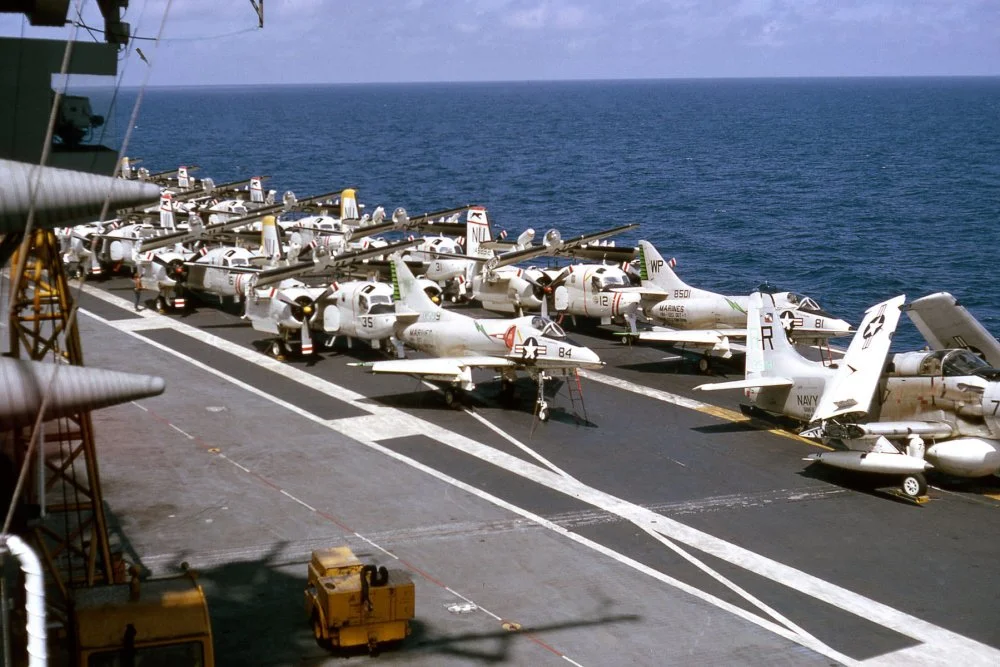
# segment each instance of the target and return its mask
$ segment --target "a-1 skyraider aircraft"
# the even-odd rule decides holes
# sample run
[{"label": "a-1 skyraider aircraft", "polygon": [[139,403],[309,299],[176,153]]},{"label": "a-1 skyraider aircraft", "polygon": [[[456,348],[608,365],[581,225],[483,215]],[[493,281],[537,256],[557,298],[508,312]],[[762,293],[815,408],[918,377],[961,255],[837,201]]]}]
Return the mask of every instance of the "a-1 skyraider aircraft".
[{"label": "a-1 skyraider aircraft", "polygon": [[[704,352],[699,359],[699,367],[703,372],[708,370],[711,356],[731,357],[734,349],[741,350],[743,346],[733,345],[732,339],[744,340],[747,336],[747,314],[748,296],[728,296],[689,286],[673,272],[674,260],[666,261],[651,243],[642,239],[639,243],[639,263],[641,286],[622,288],[619,292],[640,295],[644,317],[654,325],[652,329],[639,332],[634,337],[642,341],[667,343],[684,349],[691,348]],[[778,292],[771,295],[778,309],[777,320],[798,344],[822,343],[833,337],[852,333],[849,323],[826,312],[810,297],[790,292]]]},{"label": "a-1 skyraider aircraft", "polygon": [[[833,467],[888,476],[898,481],[902,494],[915,500],[926,494],[925,472],[931,470],[958,477],[982,477],[1000,472],[1000,372],[967,348],[897,353],[886,359],[905,297],[896,297],[869,308],[843,359],[834,367],[802,358],[792,347],[777,320],[777,309],[767,294],[752,296],[749,332],[745,380],[704,385],[695,389],[744,389],[758,410],[793,418],[809,426],[800,434],[845,448],[809,456],[809,460]],[[914,302],[923,326],[940,341],[957,335],[971,340],[983,328],[966,311],[939,295],[931,295],[929,303]],[[995,339],[988,347],[998,348]]]},{"label": "a-1 skyraider aircraft", "polygon": [[445,398],[449,406],[456,402],[459,390],[473,390],[472,370],[476,367],[499,370],[504,394],[510,397],[518,371],[525,371],[537,384],[536,411],[540,420],[546,421],[550,414],[544,391],[545,381],[554,375],[573,375],[580,369],[600,368],[604,364],[590,348],[571,343],[557,324],[538,315],[512,319],[479,319],[443,309],[429,299],[401,257],[394,256],[392,260],[396,307],[395,337],[400,343],[434,356],[424,359],[399,359],[368,364],[373,372],[417,375],[428,380],[446,383]]}]

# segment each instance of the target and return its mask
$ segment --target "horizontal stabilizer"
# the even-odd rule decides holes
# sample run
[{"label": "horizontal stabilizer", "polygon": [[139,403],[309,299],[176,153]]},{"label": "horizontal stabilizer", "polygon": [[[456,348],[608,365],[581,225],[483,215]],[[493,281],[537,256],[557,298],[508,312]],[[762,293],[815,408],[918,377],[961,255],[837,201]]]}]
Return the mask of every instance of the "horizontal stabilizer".
[{"label": "horizontal stabilizer", "polygon": [[788,378],[774,377],[759,377],[757,378],[724,382],[703,384],[694,387],[695,390],[710,391],[737,389],[748,389],[770,387],[790,387],[794,385],[794,381]]}]

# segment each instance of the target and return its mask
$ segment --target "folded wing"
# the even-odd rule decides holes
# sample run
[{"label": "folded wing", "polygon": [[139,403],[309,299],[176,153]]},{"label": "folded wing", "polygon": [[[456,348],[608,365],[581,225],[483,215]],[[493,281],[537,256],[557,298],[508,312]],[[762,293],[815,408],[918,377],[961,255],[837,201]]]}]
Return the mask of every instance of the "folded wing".
[{"label": "folded wing", "polygon": [[892,337],[901,315],[901,308],[906,296],[900,295],[869,308],[835,374],[820,397],[819,402],[813,416],[814,421],[824,420],[850,413],[867,412],[881,375]]}]

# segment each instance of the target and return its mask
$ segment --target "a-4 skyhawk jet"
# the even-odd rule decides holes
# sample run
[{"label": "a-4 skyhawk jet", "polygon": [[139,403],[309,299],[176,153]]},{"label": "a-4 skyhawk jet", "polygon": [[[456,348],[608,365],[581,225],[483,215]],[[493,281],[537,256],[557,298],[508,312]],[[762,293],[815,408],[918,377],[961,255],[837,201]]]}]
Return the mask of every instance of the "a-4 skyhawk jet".
[{"label": "a-4 skyhawk jet", "polygon": [[373,372],[417,375],[428,380],[446,383],[445,400],[451,406],[458,398],[457,390],[473,390],[472,369],[494,369],[500,373],[504,394],[511,395],[518,370],[525,372],[537,383],[536,411],[540,420],[546,421],[550,414],[544,391],[545,381],[555,375],[569,376],[581,369],[594,369],[604,366],[597,354],[588,348],[571,343],[557,324],[541,316],[529,316],[513,319],[480,319],[444,309],[432,302],[405,263],[396,255],[392,259],[394,289],[397,291],[395,337],[400,343],[434,356],[423,359],[399,359],[368,364]]},{"label": "a-4 skyhawk jet", "polygon": [[[772,414],[788,416],[809,426],[800,434],[840,446],[840,450],[811,455],[809,459],[832,467],[888,476],[898,481],[901,492],[912,499],[926,494],[925,472],[931,470],[958,477],[982,477],[1000,472],[1000,372],[967,348],[897,353],[886,359],[905,297],[896,297],[869,308],[843,359],[834,367],[803,359],[789,343],[782,327],[774,325],[777,311],[765,295],[759,311],[758,327],[749,331],[746,380],[703,385],[699,389],[746,389],[755,407]],[[956,306],[940,320],[932,319],[930,326],[955,331],[952,325],[963,317]],[[946,304],[936,304],[941,314]]]},{"label": "a-4 skyhawk jet", "polygon": [[[698,366],[703,372],[708,370],[711,356],[731,357],[734,347],[731,339],[745,340],[747,336],[747,314],[748,296],[728,296],[692,287],[681,280],[673,270],[674,260],[666,261],[651,243],[642,239],[639,243],[639,263],[641,286],[624,288],[618,291],[628,294],[637,294],[641,297],[643,314],[654,326],[652,330],[639,332],[635,337],[643,341],[666,343],[703,352]],[[791,292],[777,292],[770,295],[777,308],[777,320],[798,344],[824,343],[831,337],[846,335],[852,331],[849,323],[824,311],[813,298]]]}]

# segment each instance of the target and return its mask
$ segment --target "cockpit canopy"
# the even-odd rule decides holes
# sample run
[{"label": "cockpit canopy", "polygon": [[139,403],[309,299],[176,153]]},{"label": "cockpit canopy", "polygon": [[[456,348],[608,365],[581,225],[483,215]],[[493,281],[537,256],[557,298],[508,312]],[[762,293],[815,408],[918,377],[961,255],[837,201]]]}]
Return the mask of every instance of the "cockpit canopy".
[{"label": "cockpit canopy", "polygon": [[989,368],[989,364],[969,350],[961,349],[941,350],[928,354],[921,363],[919,375],[941,375],[950,377],[974,375],[977,371]]},{"label": "cockpit canopy", "polygon": [[616,267],[606,267],[596,270],[591,279],[592,288],[596,291],[608,291],[617,288],[631,286],[631,283],[625,273]]},{"label": "cockpit canopy", "polygon": [[547,318],[537,315],[531,318],[531,326],[540,331],[542,335],[554,339],[566,339],[566,332],[555,322]]},{"label": "cockpit canopy", "polygon": [[990,367],[988,363],[970,350],[962,349],[948,349],[929,352],[913,352],[894,355],[892,366],[889,370],[891,374],[907,376],[957,377],[977,375],[987,377],[1000,372]]},{"label": "cockpit canopy", "polygon": [[364,287],[358,298],[358,308],[360,313],[375,315],[380,314],[393,313],[394,309],[391,296],[386,294],[374,293],[374,285]]},{"label": "cockpit canopy", "polygon": [[828,313],[812,298],[802,294],[790,292],[786,292],[785,295],[788,303],[799,310],[804,312],[829,318],[833,317]]}]

